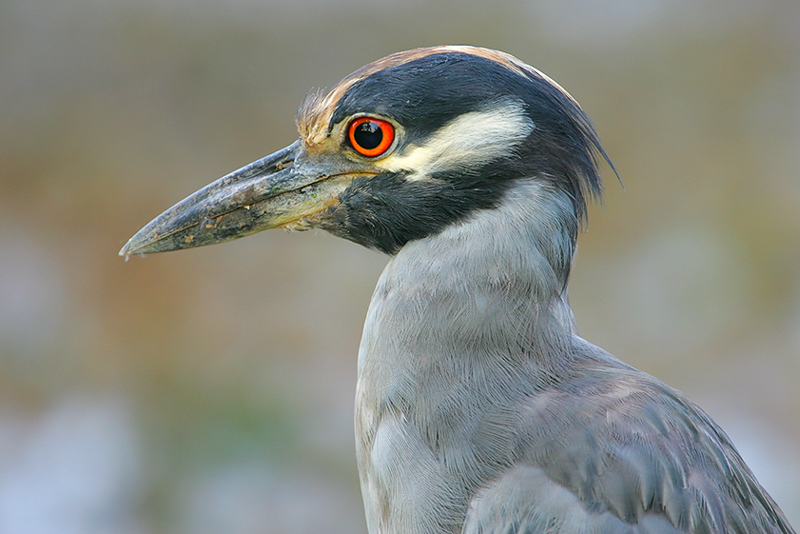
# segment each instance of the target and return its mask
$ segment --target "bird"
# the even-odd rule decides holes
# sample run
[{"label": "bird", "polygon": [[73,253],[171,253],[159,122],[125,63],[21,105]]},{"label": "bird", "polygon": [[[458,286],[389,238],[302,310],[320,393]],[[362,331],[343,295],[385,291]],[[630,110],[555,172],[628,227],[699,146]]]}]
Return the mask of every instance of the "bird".
[{"label": "bird", "polygon": [[588,116],[573,97],[548,76],[506,52],[466,45],[445,45],[396,52],[356,70],[327,92],[311,92],[301,104],[296,121],[299,138],[288,146],[219,179],[172,206],[135,234],[119,252],[125,256],[205,246],[273,228],[296,230],[319,229],[390,256],[369,304],[358,354],[355,411],[356,453],[368,532],[372,534],[561,534],[794,533],[783,512],[758,482],[724,431],[694,402],[656,378],[626,364],[580,337],[566,296],[578,234],[586,224],[587,206],[602,195],[601,166],[618,174]]}]

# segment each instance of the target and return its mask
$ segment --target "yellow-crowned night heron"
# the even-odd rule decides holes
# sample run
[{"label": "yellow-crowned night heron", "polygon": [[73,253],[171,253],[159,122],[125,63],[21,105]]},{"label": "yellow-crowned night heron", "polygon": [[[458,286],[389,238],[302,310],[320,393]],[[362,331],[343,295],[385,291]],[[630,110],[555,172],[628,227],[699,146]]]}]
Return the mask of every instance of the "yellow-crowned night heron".
[{"label": "yellow-crowned night heron", "polygon": [[310,96],[299,110],[299,141],[212,183],[163,213],[131,238],[119,254],[148,253],[208,245],[276,227],[296,229],[319,228],[392,256],[373,293],[359,353],[356,410],[357,454],[369,532],[386,534],[479,533],[791,533],[792,529],[771,497],[762,489],[723,431],[696,404],[656,379],[630,367],[577,336],[567,297],[567,284],[577,235],[588,200],[601,194],[596,159],[608,159],[588,118],[570,95],[541,72],[504,53],[465,45],[410,50],[392,55],[365,66],[344,79],[328,94]]}]

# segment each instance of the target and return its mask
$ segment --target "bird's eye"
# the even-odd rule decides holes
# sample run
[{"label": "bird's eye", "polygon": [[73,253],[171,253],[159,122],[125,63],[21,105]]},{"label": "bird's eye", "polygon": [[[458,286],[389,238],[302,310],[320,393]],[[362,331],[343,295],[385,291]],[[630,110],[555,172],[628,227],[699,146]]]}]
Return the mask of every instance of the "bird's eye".
[{"label": "bird's eye", "polygon": [[368,157],[376,157],[385,153],[392,145],[395,135],[395,131],[393,125],[385,120],[369,117],[358,117],[350,123],[348,132],[350,144],[354,150],[363,156]]}]

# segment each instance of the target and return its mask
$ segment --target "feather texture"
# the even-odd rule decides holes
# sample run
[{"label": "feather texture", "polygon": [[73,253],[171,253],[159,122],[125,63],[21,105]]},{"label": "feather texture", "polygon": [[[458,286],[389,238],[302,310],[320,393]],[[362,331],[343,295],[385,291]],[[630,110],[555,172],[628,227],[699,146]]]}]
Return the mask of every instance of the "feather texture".
[{"label": "feather texture", "polygon": [[388,265],[373,296],[361,346],[356,418],[358,457],[370,533],[550,533],[792,533],[776,505],[757,482],[722,430],[696,405],[658,380],[619,361],[575,335],[563,281],[564,259],[571,257],[572,240],[564,222],[574,215],[564,194],[533,180],[517,182],[497,209],[480,212],[432,237],[408,243]]}]

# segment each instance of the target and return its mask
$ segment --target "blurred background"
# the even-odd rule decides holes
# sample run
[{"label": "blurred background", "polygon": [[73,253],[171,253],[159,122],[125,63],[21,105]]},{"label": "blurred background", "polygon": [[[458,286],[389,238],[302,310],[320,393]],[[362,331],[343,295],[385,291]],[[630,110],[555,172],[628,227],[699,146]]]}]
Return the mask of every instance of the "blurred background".
[{"label": "blurred background", "polygon": [[220,246],[124,260],[116,252],[132,234],[165,208],[218,177],[294,141],[294,112],[309,89],[331,86],[352,70],[393,51],[436,44],[465,43],[503,49],[548,73],[576,97],[592,117],[624,181],[624,190],[607,169],[605,203],[592,208],[574,270],[571,298],[582,336],[689,394],[722,425],[795,526],[800,526],[800,91],[800,3],[793,0],[672,1],[666,0],[471,0],[457,4],[438,0],[227,0],[3,0],[0,8],[0,533],[365,533],[354,455],[352,415],[358,340],[371,292],[387,258],[322,233],[269,232]]}]

